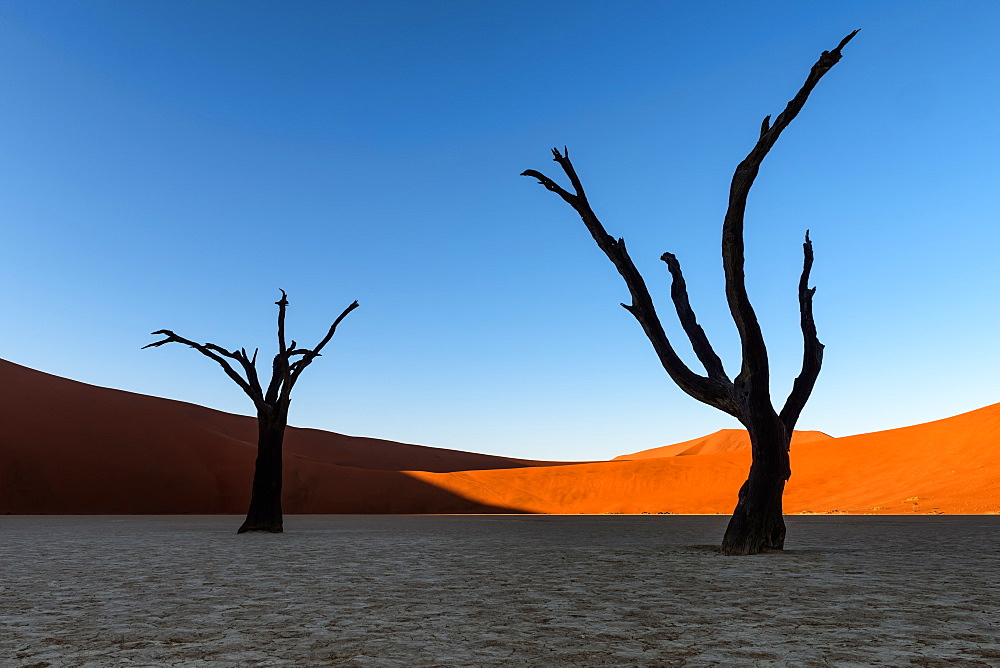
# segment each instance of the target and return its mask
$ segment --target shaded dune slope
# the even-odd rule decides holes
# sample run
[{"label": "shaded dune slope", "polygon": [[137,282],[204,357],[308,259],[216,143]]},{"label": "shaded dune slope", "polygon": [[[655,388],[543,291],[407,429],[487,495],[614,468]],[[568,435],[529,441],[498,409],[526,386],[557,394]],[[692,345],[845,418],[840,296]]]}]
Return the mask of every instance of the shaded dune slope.
[{"label": "shaded dune slope", "polygon": [[[5,426],[0,437],[0,513],[215,513],[246,512],[256,450],[256,420],[190,404],[88,385],[0,360],[0,403],[5,413]],[[442,472],[458,470],[529,467],[556,463],[537,462],[289,427],[285,439],[285,506],[287,512],[489,512],[500,510],[460,498],[401,472],[411,470]]]},{"label": "shaded dune slope", "polygon": [[[255,453],[255,420],[189,404],[87,385],[0,361],[0,403],[5,409],[5,427],[0,436],[0,513],[243,513],[247,507]],[[622,456],[608,462],[567,463],[520,460],[289,427],[286,439],[284,507],[289,513],[730,513],[750,463],[747,435],[739,430],[724,430],[699,439]],[[905,428],[835,439],[819,432],[796,432],[792,452],[793,475],[785,495],[785,512],[914,513],[984,513],[1000,511],[1000,408],[999,404],[942,420]]]}]

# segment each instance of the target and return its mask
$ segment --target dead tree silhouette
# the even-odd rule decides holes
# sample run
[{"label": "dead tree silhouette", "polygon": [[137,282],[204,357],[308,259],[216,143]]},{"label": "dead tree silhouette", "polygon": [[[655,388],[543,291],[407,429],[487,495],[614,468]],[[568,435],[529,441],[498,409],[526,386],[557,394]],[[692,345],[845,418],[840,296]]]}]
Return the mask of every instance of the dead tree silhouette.
[{"label": "dead tree silhouette", "polygon": [[[273,359],[271,378],[265,390],[261,387],[256,368],[257,350],[249,357],[245,349],[230,351],[212,343],[199,344],[165,329],[151,333],[166,336],[163,340],[146,345],[142,349],[161,346],[168,343],[180,343],[190,346],[218,363],[226,373],[252,400],[256,409],[258,424],[258,446],[250,505],[247,516],[238,533],[256,531],[277,533],[283,531],[283,520],[281,503],[282,476],[282,444],[287,421],[291,391],[304,369],[308,367],[332,338],[339,323],[360,304],[355,300],[336,318],[326,335],[313,349],[297,348],[294,339],[286,346],[285,331],[285,317],[288,301],[285,291],[281,290],[282,298],[275,304],[279,307],[277,323],[278,352]],[[243,370],[242,375],[226,360],[235,360]]]},{"label": "dead tree silhouette", "polygon": [[752,460],[748,478],[739,491],[738,501],[722,542],[721,552],[731,555],[744,555],[782,549],[786,532],[782,514],[782,498],[785,482],[790,478],[789,446],[793,429],[812,390],[822,365],[823,347],[817,337],[813,314],[814,289],[807,286],[814,256],[808,230],[803,244],[804,260],[798,291],[804,348],[802,368],[782,409],[776,412],[771,400],[768,354],[758,321],[746,291],[744,269],[744,215],[748,195],[762,162],[782,132],[799,113],[817,82],[841,59],[841,50],[859,31],[854,31],[843,39],[833,51],[824,51],[811,69],[804,84],[771,125],[769,115],[763,120],[756,145],[734,171],[723,228],[722,249],[726,297],[741,340],[742,366],[734,381],[729,378],[690,306],[685,283],[678,260],[670,252],[661,255],[672,277],[671,296],[679,321],[707,375],[696,374],[676,354],[663,329],[642,276],[627,253],[624,240],[610,237],[589,204],[583,186],[565,150],[552,149],[554,159],[567,175],[573,189],[571,193],[540,172],[528,169],[521,175],[532,177],[574,208],[601,249],[615,265],[631,293],[632,304],[621,304],[638,320],[670,378],[686,393],[737,418],[750,432]]}]

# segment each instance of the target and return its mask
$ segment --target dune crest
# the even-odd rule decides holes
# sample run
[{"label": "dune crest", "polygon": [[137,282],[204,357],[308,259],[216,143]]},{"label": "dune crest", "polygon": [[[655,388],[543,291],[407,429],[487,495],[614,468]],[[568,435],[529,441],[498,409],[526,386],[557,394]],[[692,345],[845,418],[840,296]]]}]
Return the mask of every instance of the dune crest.
[{"label": "dune crest", "polygon": [[[738,429],[722,429],[709,435],[676,444],[645,450],[630,454],[617,456],[611,461],[628,461],[663,457],[684,456],[703,454],[714,454],[739,450],[749,450],[750,446],[749,434],[746,430]],[[791,441],[792,445],[808,442],[834,438],[824,433],[819,431],[794,431]]]}]

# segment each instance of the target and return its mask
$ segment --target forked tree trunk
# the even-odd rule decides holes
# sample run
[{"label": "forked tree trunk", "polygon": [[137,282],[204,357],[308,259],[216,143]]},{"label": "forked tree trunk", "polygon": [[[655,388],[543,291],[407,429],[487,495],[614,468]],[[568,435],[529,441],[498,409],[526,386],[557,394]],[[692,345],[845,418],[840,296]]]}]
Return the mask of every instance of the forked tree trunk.
[{"label": "forked tree trunk", "polygon": [[253,531],[279,533],[283,531],[283,518],[281,502],[282,482],[282,455],[283,437],[287,421],[286,415],[271,416],[262,411],[258,413],[258,447],[252,489],[252,494],[247,516],[238,533]]},{"label": "forked tree trunk", "polygon": [[671,252],[661,255],[672,277],[671,296],[679,321],[707,375],[702,376],[688,367],[679,357],[665,333],[644,280],[628,254],[623,239],[610,237],[591,207],[581,181],[566,151],[552,150],[553,156],[571,182],[572,193],[535,169],[521,173],[534,178],[573,207],[597,243],[622,276],[632,297],[632,304],[622,304],[639,322],[666,372],[681,389],[694,398],[737,418],[749,431],[752,448],[752,464],[748,478],[738,493],[738,502],[721,545],[723,554],[742,555],[782,549],[786,532],[781,510],[784,485],[790,476],[789,445],[795,424],[812,390],[822,364],[823,346],[817,337],[812,304],[815,289],[807,286],[814,255],[807,230],[803,246],[804,260],[799,285],[800,322],[804,343],[802,369],[779,414],[771,403],[768,355],[761,329],[746,290],[744,270],[744,217],[748,194],[758,174],[761,163],[777,139],[802,108],[817,82],[841,59],[841,49],[857,34],[855,30],[830,51],[824,51],[811,69],[804,85],[772,124],[770,115],[763,119],[757,144],[737,167],[731,183],[729,202],[723,225],[722,249],[727,301],[741,341],[742,363],[739,374],[731,380],[691,308],[679,262]]}]

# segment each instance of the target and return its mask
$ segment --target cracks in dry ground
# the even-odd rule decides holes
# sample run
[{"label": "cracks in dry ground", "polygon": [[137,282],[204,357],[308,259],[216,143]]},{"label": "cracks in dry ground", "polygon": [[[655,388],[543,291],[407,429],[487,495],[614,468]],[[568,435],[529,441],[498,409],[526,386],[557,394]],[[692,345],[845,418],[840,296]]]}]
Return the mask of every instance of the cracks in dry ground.
[{"label": "cracks in dry ground", "polygon": [[789,518],[789,551],[746,558],[722,557],[704,545],[721,535],[727,518],[670,516],[552,517],[401,517],[301,516],[288,518],[288,533],[235,536],[232,517],[106,518],[0,518],[4,539],[0,547],[0,657],[14,657],[14,666],[159,665],[210,666],[408,666],[889,665],[999,665],[998,588],[994,577],[1000,563],[1000,518],[915,517]]}]

